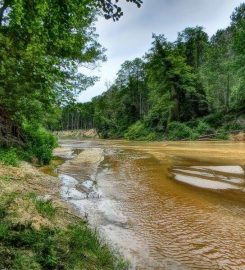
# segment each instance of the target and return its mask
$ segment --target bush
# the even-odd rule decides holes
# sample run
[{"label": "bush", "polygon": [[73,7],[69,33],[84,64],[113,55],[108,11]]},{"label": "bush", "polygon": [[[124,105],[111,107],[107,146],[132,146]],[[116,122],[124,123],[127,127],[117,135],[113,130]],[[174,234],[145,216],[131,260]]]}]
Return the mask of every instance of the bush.
[{"label": "bush", "polygon": [[53,148],[57,145],[57,141],[53,134],[48,131],[44,128],[38,125],[34,124],[25,124],[24,126],[24,130],[26,142],[26,148],[28,156],[32,156],[36,157],[41,165],[47,164],[51,161],[52,157]]},{"label": "bush", "polygon": [[9,149],[0,148],[0,163],[7,165],[18,166],[20,162],[17,152],[17,150],[13,148]]},{"label": "bush", "polygon": [[216,132],[215,138],[218,139],[223,140],[227,140],[229,137],[229,135],[227,131],[222,127],[223,128],[219,128]]},{"label": "bush", "polygon": [[214,133],[213,129],[211,127],[208,123],[205,122],[200,120],[198,123],[198,124],[195,130],[199,135],[205,135]]},{"label": "bush", "polygon": [[137,121],[136,123],[129,127],[127,131],[124,135],[124,138],[130,140],[135,140],[150,141],[158,139],[156,133],[151,131],[145,127],[144,123]]},{"label": "bush", "polygon": [[222,127],[225,131],[234,131],[243,130],[243,127],[239,124],[233,121],[234,122],[229,122],[224,124]]},{"label": "bush", "polygon": [[198,138],[199,134],[191,129],[190,127],[183,123],[177,122],[173,122],[168,125],[167,139],[172,140],[179,140],[183,139],[194,140]]},{"label": "bush", "polygon": [[203,121],[207,123],[212,126],[212,127],[217,128],[217,126],[221,126],[223,124],[224,120],[224,114],[220,112],[216,112],[218,113],[213,113],[208,115],[204,117],[203,116]]}]

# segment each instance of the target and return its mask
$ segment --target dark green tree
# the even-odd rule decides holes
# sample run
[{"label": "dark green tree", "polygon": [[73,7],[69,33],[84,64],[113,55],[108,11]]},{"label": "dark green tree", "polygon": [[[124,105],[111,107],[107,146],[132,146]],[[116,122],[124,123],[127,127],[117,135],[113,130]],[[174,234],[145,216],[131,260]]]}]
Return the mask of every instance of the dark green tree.
[{"label": "dark green tree", "polygon": [[[122,8],[118,5],[119,0],[96,0],[97,2],[98,7],[102,10],[103,14],[106,19],[111,19],[111,17],[114,21],[119,19],[123,14]],[[141,6],[143,2],[142,0],[126,0],[127,2],[131,2],[137,5],[137,7],[141,7]]]},{"label": "dark green tree", "polygon": [[236,95],[237,106],[239,107],[241,111],[245,110],[245,77],[245,45],[244,47],[245,41],[245,3],[243,3],[238,7],[236,8],[231,17],[232,21],[231,26],[233,30],[234,33],[233,46],[235,54],[235,69],[238,73],[239,77],[239,84],[237,88]]},{"label": "dark green tree", "polygon": [[185,56],[187,60],[187,64],[194,68],[196,70],[198,69],[205,60],[205,53],[208,46],[208,35],[203,31],[203,27],[198,26],[194,28],[187,27],[185,30],[178,34],[178,38],[176,44],[178,50],[180,51],[181,55]]}]

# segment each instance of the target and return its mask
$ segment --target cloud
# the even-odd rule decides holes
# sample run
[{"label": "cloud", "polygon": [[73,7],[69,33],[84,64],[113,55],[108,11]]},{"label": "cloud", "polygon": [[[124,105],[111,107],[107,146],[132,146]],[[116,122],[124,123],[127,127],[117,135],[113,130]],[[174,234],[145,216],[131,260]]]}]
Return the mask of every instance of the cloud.
[{"label": "cloud", "polygon": [[91,98],[102,93],[106,88],[105,83],[109,81],[113,82],[119,69],[121,64],[126,60],[128,60],[143,56],[146,51],[150,48],[152,33],[160,34],[164,34],[170,42],[176,39],[178,32],[182,31],[184,28],[198,25],[203,26],[206,32],[211,36],[219,29],[227,27],[230,22],[230,16],[236,6],[243,2],[242,0],[144,0],[143,6],[139,9],[134,5],[126,2],[122,4],[124,15],[119,22],[108,21],[103,18],[99,18],[96,26],[100,42],[107,50],[108,61],[102,64],[100,71],[92,72],[101,77],[100,81],[86,91],[81,93],[78,100],[84,102],[91,100]]}]

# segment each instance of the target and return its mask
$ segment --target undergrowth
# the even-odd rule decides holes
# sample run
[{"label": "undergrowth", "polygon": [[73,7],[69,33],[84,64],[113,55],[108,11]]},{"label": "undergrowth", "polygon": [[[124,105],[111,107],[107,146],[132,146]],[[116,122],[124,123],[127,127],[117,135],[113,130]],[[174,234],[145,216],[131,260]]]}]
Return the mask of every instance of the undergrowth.
[{"label": "undergrowth", "polygon": [[51,219],[55,214],[55,208],[51,200],[46,199],[39,197],[34,193],[29,193],[28,196],[29,199],[31,199],[35,206],[35,207],[39,214],[43,216],[44,217]]},{"label": "undergrowth", "polygon": [[0,147],[0,163],[6,165],[18,166],[20,162],[20,158],[19,157],[16,149],[12,148],[9,149],[3,148]]}]

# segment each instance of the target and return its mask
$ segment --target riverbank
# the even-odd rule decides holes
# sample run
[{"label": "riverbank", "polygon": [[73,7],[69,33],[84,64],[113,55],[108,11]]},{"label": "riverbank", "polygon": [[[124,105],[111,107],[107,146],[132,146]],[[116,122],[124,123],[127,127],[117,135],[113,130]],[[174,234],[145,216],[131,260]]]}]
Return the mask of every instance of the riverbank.
[{"label": "riverbank", "polygon": [[86,221],[80,218],[78,214],[66,203],[61,199],[60,194],[61,183],[58,178],[45,174],[35,167],[27,163],[23,162],[17,167],[9,166],[0,164],[0,269],[74,269],[126,269],[126,265],[124,261],[109,248],[92,229],[90,229]]},{"label": "riverbank", "polygon": [[80,129],[76,130],[69,130],[57,131],[53,133],[59,138],[68,139],[68,138],[73,139],[77,138],[78,139],[88,138],[92,138],[96,139],[100,137],[99,136],[96,130],[97,129]]},{"label": "riverbank", "polygon": [[[178,139],[179,137],[178,136],[179,132],[173,136],[168,140],[166,141],[177,141],[175,140],[186,141],[217,141],[221,140],[230,141],[245,141],[245,131],[232,131],[234,132],[228,131],[222,131],[222,132],[207,134],[200,134],[197,136],[190,136],[190,134],[186,134],[179,139]],[[91,129],[87,130],[74,130],[58,131],[54,132],[54,135],[58,137],[60,139],[99,139],[100,137],[96,129]],[[125,139],[131,141],[164,141],[164,138],[161,136],[148,136],[149,134],[145,134],[144,130],[140,130],[138,136],[131,136],[124,138],[107,138],[111,140],[116,139]]]}]

